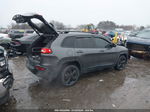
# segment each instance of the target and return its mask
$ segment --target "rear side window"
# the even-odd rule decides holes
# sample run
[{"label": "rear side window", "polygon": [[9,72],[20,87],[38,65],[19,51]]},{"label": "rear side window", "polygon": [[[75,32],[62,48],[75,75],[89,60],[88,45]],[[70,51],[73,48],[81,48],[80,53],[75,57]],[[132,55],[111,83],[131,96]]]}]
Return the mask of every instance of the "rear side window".
[{"label": "rear side window", "polygon": [[95,48],[95,44],[93,38],[88,38],[85,37],[81,38],[76,38],[75,47],[78,48]]},{"label": "rear side window", "polygon": [[76,37],[68,37],[64,39],[62,45],[62,47],[73,48],[74,48],[75,38]]}]

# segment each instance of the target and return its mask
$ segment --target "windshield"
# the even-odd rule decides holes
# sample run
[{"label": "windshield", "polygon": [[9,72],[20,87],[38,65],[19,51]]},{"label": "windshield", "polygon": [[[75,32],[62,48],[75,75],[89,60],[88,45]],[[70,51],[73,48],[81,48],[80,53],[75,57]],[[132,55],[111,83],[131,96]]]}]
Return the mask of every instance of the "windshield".
[{"label": "windshield", "polygon": [[137,37],[144,38],[149,38],[150,40],[150,31],[142,31],[144,32],[139,32],[137,35]]}]

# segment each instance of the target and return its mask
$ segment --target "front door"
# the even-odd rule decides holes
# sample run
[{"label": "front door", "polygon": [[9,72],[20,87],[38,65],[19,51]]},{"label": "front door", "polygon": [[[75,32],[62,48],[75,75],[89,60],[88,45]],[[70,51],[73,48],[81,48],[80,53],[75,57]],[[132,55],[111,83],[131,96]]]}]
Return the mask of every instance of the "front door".
[{"label": "front door", "polygon": [[109,66],[115,64],[116,60],[118,55],[117,54],[116,48],[115,47],[111,47],[110,45],[111,43],[106,40],[102,38],[96,38],[95,36],[94,40],[96,45],[96,48],[98,52],[97,56],[98,58],[97,57],[97,61],[96,65],[101,66]]}]

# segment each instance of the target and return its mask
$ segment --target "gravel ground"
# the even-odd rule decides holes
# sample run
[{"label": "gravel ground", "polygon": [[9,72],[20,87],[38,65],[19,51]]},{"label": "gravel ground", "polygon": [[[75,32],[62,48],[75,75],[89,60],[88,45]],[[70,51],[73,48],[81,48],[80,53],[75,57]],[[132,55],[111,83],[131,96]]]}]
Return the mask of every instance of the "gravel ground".
[{"label": "gravel ground", "polygon": [[14,74],[15,81],[12,89],[11,90],[11,97],[8,103],[0,107],[2,109],[7,111],[11,110],[24,109],[38,109],[36,110],[45,109],[68,109],[66,108],[73,109],[150,109],[150,68],[149,70],[150,65],[150,61],[141,59],[132,58],[128,63],[127,68],[121,71],[117,71],[112,69],[108,69],[87,74],[81,77],[77,84],[71,87],[63,87],[56,83],[55,82],[51,83],[47,82],[48,81],[41,80],[30,72],[27,69],[25,65],[25,57],[17,57],[10,60],[9,62]]}]

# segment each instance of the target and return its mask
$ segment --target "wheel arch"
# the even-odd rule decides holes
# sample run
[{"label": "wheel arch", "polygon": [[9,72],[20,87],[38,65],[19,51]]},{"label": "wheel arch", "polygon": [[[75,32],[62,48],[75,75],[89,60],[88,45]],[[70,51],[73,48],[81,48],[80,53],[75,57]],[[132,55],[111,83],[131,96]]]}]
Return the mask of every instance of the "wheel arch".
[{"label": "wheel arch", "polygon": [[82,67],[83,69],[82,65],[78,60],[70,58],[71,59],[62,59],[58,64],[59,67],[60,65],[60,69],[61,68],[68,65],[76,65],[79,69],[81,73],[82,71]]},{"label": "wheel arch", "polygon": [[125,56],[127,60],[128,58],[128,54],[126,53],[120,53],[119,57],[123,55],[124,56]]},{"label": "wheel arch", "polygon": [[79,69],[81,72],[81,66],[79,62],[75,60],[73,61],[69,61],[62,63],[62,66],[72,65],[76,65]]}]

